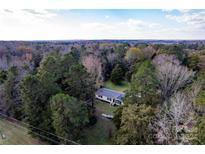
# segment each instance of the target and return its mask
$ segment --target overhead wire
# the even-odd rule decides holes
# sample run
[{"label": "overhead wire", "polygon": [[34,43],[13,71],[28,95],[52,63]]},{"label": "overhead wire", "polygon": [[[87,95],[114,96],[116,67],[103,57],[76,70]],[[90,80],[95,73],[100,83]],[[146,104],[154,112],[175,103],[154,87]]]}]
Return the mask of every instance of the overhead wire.
[{"label": "overhead wire", "polygon": [[[64,141],[68,141],[66,142],[71,143],[75,145],[80,145],[80,144],[72,140],[67,139],[61,136],[59,136],[50,132],[46,131],[42,129],[29,124],[14,118],[0,112],[0,116],[1,114],[2,116],[7,118],[11,120],[15,120],[15,121],[25,125],[32,128],[39,130],[50,135],[57,137],[59,139],[63,140]],[[32,133],[37,133],[33,131],[32,131]]]}]

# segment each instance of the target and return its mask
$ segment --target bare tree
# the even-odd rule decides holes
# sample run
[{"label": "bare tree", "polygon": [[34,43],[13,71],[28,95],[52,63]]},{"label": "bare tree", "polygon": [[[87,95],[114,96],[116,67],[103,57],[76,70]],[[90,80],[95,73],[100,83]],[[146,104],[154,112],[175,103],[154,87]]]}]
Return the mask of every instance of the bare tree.
[{"label": "bare tree", "polygon": [[163,64],[168,62],[171,63],[178,65],[182,64],[181,63],[178,59],[176,55],[170,54],[160,54],[154,57],[156,58],[153,59],[153,63],[156,65],[163,65]]},{"label": "bare tree", "polygon": [[141,50],[144,58],[149,59],[151,59],[156,52],[156,50],[150,45],[142,49]]},{"label": "bare tree", "polygon": [[168,100],[171,95],[172,97],[172,94],[177,92],[180,88],[182,88],[188,83],[191,81],[195,73],[191,70],[190,71],[187,67],[180,65],[179,61],[175,59],[172,55],[162,55],[153,60],[156,66],[157,71],[157,75],[160,82],[159,81],[160,85],[161,95],[165,100]]},{"label": "bare tree", "polygon": [[83,65],[85,66],[87,70],[92,76],[93,77],[95,78],[97,83],[101,83],[103,81],[102,68],[102,63],[100,59],[100,57],[99,59],[96,55],[92,54],[86,54],[88,55],[83,56],[81,60]]},{"label": "bare tree", "polygon": [[157,117],[156,128],[158,129],[156,130],[157,134],[156,137],[159,144],[189,144],[190,142],[188,135],[191,132],[194,125],[196,121],[195,120],[195,116],[196,116],[193,104],[194,100],[199,92],[201,88],[199,84],[194,84],[189,90],[175,93],[169,100],[164,102],[162,107],[156,117]]},{"label": "bare tree", "polygon": [[114,65],[115,62],[119,60],[119,58],[118,58],[116,53],[110,53],[107,55],[107,59],[110,64]]}]

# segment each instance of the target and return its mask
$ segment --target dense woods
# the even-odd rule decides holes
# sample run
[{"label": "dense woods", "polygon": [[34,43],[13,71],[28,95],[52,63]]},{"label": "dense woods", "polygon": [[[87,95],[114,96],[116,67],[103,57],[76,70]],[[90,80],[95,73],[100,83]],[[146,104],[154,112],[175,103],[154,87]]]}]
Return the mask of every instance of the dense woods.
[{"label": "dense woods", "polygon": [[[96,112],[96,108],[95,91],[107,81],[120,86],[124,81],[129,82],[129,87],[125,92],[124,104],[118,107],[114,113],[114,117],[112,121],[115,125],[115,131],[110,135],[114,144],[205,144],[205,42],[198,41],[194,42],[175,42],[168,44],[163,42],[159,43],[150,42],[142,43],[131,41],[124,42],[106,41],[83,41],[81,42],[0,42],[0,113],[25,122],[29,124],[29,133],[34,136],[37,133],[42,135],[41,139],[46,141],[45,136],[51,138],[59,142],[59,144],[73,144],[68,140],[77,141],[81,139],[83,130],[95,125],[97,117]],[[50,135],[40,130],[55,134]]]}]

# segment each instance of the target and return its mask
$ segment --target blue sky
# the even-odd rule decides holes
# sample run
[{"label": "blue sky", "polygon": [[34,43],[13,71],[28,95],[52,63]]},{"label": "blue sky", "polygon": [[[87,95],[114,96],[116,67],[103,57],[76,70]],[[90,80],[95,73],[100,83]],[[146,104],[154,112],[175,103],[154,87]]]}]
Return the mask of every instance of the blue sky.
[{"label": "blue sky", "polygon": [[47,10],[11,10],[5,9],[0,11],[0,40],[53,40],[86,39],[205,39],[205,10],[161,10],[157,9],[119,10],[107,10]]}]

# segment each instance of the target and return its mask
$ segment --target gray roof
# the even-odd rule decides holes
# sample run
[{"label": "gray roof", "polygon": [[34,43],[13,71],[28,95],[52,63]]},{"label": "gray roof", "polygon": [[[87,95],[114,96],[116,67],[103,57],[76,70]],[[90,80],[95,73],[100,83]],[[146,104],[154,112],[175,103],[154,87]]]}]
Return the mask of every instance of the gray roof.
[{"label": "gray roof", "polygon": [[124,93],[109,89],[105,88],[99,88],[96,93],[98,95],[105,96],[111,98],[118,99],[122,99],[123,98],[125,94]]}]

